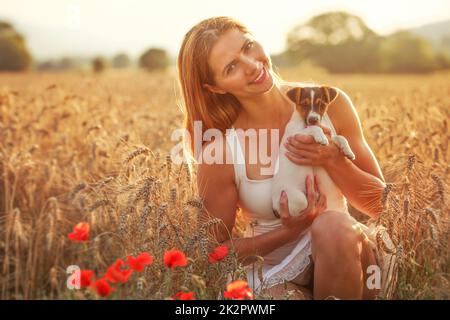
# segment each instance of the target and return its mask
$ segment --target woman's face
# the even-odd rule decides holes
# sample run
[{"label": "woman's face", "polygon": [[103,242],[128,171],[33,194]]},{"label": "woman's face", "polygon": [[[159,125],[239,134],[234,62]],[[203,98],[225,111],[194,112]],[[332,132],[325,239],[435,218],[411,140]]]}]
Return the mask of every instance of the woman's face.
[{"label": "woman's face", "polygon": [[249,97],[255,94],[267,92],[272,88],[273,80],[269,70],[269,59],[261,45],[249,34],[245,34],[237,29],[230,29],[219,37],[211,51],[208,62],[213,74],[215,85],[205,85],[208,89],[214,92],[223,94],[228,93],[232,94],[236,97]]}]

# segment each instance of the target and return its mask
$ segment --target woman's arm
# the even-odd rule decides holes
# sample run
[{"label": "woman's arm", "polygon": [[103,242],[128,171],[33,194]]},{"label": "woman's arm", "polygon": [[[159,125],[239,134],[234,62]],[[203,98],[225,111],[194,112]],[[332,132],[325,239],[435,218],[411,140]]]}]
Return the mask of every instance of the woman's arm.
[{"label": "woman's arm", "polygon": [[353,162],[349,160],[341,154],[331,161],[327,162],[324,167],[332,179],[346,197],[352,206],[371,217],[377,218],[382,210],[381,200],[383,191],[386,185],[381,169],[375,156],[367,142],[363,134],[361,123],[357,112],[351,100],[345,92],[339,89],[339,97],[335,100],[336,119],[341,126],[339,134],[344,136],[347,140],[356,158]]},{"label": "woman's arm", "polygon": [[[231,236],[233,227],[235,226],[236,213],[238,198],[238,194],[234,179],[234,171],[233,164],[215,164],[199,163],[197,173],[197,182],[199,194],[203,201],[204,213],[204,218],[217,218],[221,219],[223,223],[214,226],[211,231],[218,242],[234,248],[239,260],[245,264],[249,264],[256,260],[256,256],[264,256],[287,243],[292,241],[307,227],[306,224],[301,224],[298,220],[294,220],[295,226],[288,227],[284,226],[260,235],[253,237],[233,239]],[[219,144],[219,141],[214,141],[213,143]],[[218,147],[214,150],[221,150]],[[315,193],[311,197],[315,197]]]}]

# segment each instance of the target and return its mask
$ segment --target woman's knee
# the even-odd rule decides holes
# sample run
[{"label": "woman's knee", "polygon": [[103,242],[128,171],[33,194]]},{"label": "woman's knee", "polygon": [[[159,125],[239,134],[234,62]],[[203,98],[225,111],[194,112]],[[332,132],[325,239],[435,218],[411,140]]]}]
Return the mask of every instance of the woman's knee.
[{"label": "woman's knee", "polygon": [[350,255],[359,256],[361,253],[361,243],[363,239],[360,229],[355,221],[345,213],[334,211],[326,211],[318,216],[313,222],[311,228],[311,232],[313,248],[313,253],[317,248],[322,252],[328,252],[337,255]]}]

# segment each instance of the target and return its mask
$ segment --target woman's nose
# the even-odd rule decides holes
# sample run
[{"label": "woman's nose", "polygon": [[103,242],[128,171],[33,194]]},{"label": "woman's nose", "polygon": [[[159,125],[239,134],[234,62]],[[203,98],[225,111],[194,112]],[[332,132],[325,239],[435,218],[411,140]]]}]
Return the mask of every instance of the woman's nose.
[{"label": "woman's nose", "polygon": [[252,74],[257,70],[259,66],[259,62],[253,58],[252,57],[244,56],[243,59],[247,66],[247,72],[248,74]]}]

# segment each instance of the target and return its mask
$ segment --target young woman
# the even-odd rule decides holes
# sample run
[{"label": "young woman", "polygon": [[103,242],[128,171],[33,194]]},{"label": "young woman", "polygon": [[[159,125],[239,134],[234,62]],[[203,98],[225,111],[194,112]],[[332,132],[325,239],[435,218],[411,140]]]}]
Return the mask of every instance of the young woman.
[{"label": "young woman", "polygon": [[[196,151],[194,138],[190,140],[189,150],[197,162],[197,183],[204,205],[206,215],[220,218],[224,222],[213,233],[219,242],[234,247],[239,257],[247,267],[249,284],[255,291],[280,296],[287,290],[310,285],[315,299],[322,299],[332,296],[342,299],[369,299],[374,297],[378,290],[366,287],[367,267],[377,264],[374,244],[364,226],[350,216],[346,207],[339,210],[326,210],[326,196],[320,192],[320,181],[312,177],[306,180],[308,206],[301,216],[289,216],[286,195],[280,198],[280,219],[273,214],[271,199],[271,175],[262,175],[263,164],[259,158],[251,163],[252,154],[258,154],[260,148],[266,149],[272,158],[279,148],[271,148],[270,139],[258,139],[256,146],[247,146],[237,133],[238,129],[247,130],[278,130],[278,146],[296,106],[286,96],[287,89],[300,84],[283,81],[273,70],[270,58],[248,29],[240,22],[228,17],[215,17],[199,22],[185,35],[179,54],[177,64],[187,131],[193,138],[195,122],[201,122],[201,134],[214,127],[224,134],[220,137],[202,144],[201,151],[214,149],[216,162],[200,161],[203,152]],[[383,176],[376,159],[364,138],[356,109],[347,95],[338,89],[339,95],[329,107],[322,127],[330,140],[331,132],[345,136],[356,156],[353,162],[344,157],[333,143],[323,146],[316,144],[310,136],[295,135],[287,146],[289,159],[297,164],[323,167],[352,206],[373,218],[379,215],[381,208],[373,203],[381,203],[381,193],[385,185]],[[231,231],[235,226],[237,209],[241,210],[250,223],[243,238],[232,238]],[[262,279],[252,265],[256,256],[263,256]],[[231,155],[233,161],[227,161]]]}]

